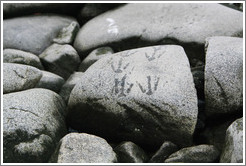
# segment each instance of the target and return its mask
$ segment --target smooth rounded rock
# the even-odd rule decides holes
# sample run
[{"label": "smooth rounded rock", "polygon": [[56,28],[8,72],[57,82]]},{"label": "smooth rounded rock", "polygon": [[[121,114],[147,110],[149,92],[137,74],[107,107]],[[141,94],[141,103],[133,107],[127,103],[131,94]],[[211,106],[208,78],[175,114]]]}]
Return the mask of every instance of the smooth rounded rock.
[{"label": "smooth rounded rock", "polygon": [[49,162],[64,163],[113,163],[117,161],[116,155],[112,148],[107,142],[107,141],[102,138],[84,133],[70,133],[61,139],[56,149]]},{"label": "smooth rounded rock", "polygon": [[56,145],[59,141],[66,133],[65,118],[65,105],[61,97],[55,93],[49,90],[43,89],[31,89],[27,90],[3,95],[3,162],[10,163],[41,163],[48,162],[48,160],[55,149]]}]

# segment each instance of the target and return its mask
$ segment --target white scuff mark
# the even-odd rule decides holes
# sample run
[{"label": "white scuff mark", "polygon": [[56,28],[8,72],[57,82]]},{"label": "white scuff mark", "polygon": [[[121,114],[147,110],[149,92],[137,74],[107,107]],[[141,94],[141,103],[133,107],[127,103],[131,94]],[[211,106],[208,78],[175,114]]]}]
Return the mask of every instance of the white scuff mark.
[{"label": "white scuff mark", "polygon": [[107,33],[108,31],[108,33],[117,35],[119,32],[118,27],[115,22],[115,20],[111,18],[107,18],[106,21],[109,22]]}]

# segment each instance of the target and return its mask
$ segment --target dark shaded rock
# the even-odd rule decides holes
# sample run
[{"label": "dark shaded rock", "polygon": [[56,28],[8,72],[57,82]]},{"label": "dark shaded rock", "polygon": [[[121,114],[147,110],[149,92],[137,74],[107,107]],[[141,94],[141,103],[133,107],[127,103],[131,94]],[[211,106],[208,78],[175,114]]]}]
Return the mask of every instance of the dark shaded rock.
[{"label": "dark shaded rock", "polygon": [[197,91],[197,95],[199,99],[203,99],[204,101],[204,71],[203,69],[205,68],[192,68],[192,73],[194,81],[195,87]]},{"label": "dark shaded rock", "polygon": [[41,54],[39,56],[45,68],[45,69],[62,77],[65,79],[67,79],[78,67],[80,63],[80,59],[79,56],[76,51],[72,46],[68,45],[53,44],[50,46]]},{"label": "dark shaded rock", "polygon": [[4,94],[7,93],[25,90],[28,89],[34,88],[39,81],[42,76],[42,72],[38,69],[34,67],[26,65],[11,63],[3,63],[3,92]]},{"label": "dark shaded rock", "polygon": [[117,161],[116,155],[111,146],[102,138],[96,136],[83,133],[70,133],[61,139],[56,149],[49,162],[64,163],[113,163]]},{"label": "dark shaded rock", "polygon": [[16,63],[20,64],[29,65],[37,68],[42,70],[43,68],[43,67],[38,56],[35,55],[31,53],[22,51],[21,50],[11,49],[4,49],[3,54],[3,63]]},{"label": "dark shaded rock", "polygon": [[40,80],[36,86],[36,88],[42,88],[51,90],[57,93],[59,93],[61,88],[65,82],[65,80],[61,77],[57,75],[46,71],[42,71],[42,76]]},{"label": "dark shaded rock", "polygon": [[66,131],[65,121],[64,117],[65,113],[65,105],[61,97],[55,93],[49,90],[43,89],[33,89],[19,92],[17,92],[3,95],[3,162],[10,163],[30,163],[48,162],[48,160],[55,149],[57,142],[65,135]]},{"label": "dark shaded rock", "polygon": [[216,162],[220,155],[218,150],[212,145],[197,145],[199,146],[187,147],[189,148],[184,148],[170,155],[165,161],[165,163],[209,163]]},{"label": "dark shaded rock", "polygon": [[116,151],[118,162],[123,163],[142,163],[147,162],[148,158],[149,157],[145,154],[144,150],[132,142],[128,141],[129,142],[122,142],[121,144],[114,148],[115,153]]}]

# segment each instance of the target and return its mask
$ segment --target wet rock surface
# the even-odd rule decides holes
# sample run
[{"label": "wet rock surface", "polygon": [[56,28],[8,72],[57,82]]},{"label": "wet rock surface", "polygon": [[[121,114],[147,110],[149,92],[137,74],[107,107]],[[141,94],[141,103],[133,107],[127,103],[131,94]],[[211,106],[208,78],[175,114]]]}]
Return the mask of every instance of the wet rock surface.
[{"label": "wet rock surface", "polygon": [[3,56],[3,93],[1,97],[3,101],[2,117],[3,121],[3,163],[149,163],[243,163],[243,156],[243,86],[243,3],[164,3],[50,3],[13,3],[3,2]]}]

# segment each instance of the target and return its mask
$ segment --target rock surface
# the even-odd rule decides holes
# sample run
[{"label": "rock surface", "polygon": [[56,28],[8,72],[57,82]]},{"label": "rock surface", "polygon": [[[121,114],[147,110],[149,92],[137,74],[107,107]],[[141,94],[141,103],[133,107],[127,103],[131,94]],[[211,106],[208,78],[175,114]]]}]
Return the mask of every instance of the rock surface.
[{"label": "rock surface", "polygon": [[54,15],[41,15],[39,16],[32,16],[20,17],[9,19],[5,19],[3,22],[3,48],[10,48],[17,49],[33,53],[34,54],[39,55],[44,49],[50,45],[51,45],[53,38],[55,38],[61,29],[62,28],[68,26],[74,19],[69,17]]},{"label": "rock surface", "polygon": [[115,153],[116,151],[118,162],[121,163],[143,163],[147,161],[148,159],[148,157],[142,148],[133,143],[133,142],[128,141],[126,142],[122,142],[121,144],[114,148]]},{"label": "rock surface", "polygon": [[244,158],[243,153],[243,118],[239,118],[241,119],[238,119],[230,125],[226,132],[225,145],[223,151],[221,155],[220,162],[223,163],[242,163]]},{"label": "rock surface", "polygon": [[111,138],[121,140],[129,140],[139,145],[145,145],[151,147],[160,147],[164,140],[169,140],[180,146],[186,146],[191,144],[194,131],[197,119],[197,98],[192,76],[188,60],[182,47],[173,45],[167,45],[165,46],[145,47],[145,48],[130,50],[113,54],[101,59],[95,63],[85,72],[81,78],[81,82],[77,83],[71,93],[68,105],[69,114],[68,115],[68,122],[72,128],[77,129],[102,136],[104,138]]},{"label": "rock surface", "polygon": [[168,157],[169,156],[173,153],[177,151],[178,151],[178,147],[174,144],[172,142],[166,141],[165,141],[159,149],[152,157],[149,161],[149,163],[163,163]]},{"label": "rock surface", "polygon": [[108,54],[112,54],[115,52],[111,49],[113,48],[107,47],[100,47],[102,48],[98,48],[92,51],[81,63],[79,67],[78,71],[84,72],[94,63],[98,60],[108,55]]},{"label": "rock surface", "polygon": [[[187,52],[193,52],[197,49],[199,52],[192,55],[197,57],[203,55],[203,49],[205,42],[205,38],[213,36],[242,36],[243,28],[243,13],[229,8],[219,4],[207,3],[174,3],[170,4],[166,3],[137,3],[135,4],[127,4],[115,10],[110,11],[91,20],[81,28],[75,40],[74,46],[80,55],[86,55],[94,49],[103,46],[111,46],[115,51],[146,46],[160,44],[174,44],[180,44],[185,47]],[[204,57],[198,57],[202,59]]]},{"label": "rock surface", "polygon": [[57,93],[59,93],[61,88],[65,82],[65,80],[61,77],[57,75],[46,71],[42,71],[42,76],[40,80],[36,86],[36,88],[42,88],[51,90]]},{"label": "rock surface", "polygon": [[205,82],[205,90],[206,108],[206,112],[208,115],[219,114],[226,114],[230,113],[241,112],[243,107],[243,38],[223,37],[213,37],[207,39],[206,51]]},{"label": "rock surface", "polygon": [[165,163],[204,163],[209,163],[216,162],[216,161],[219,157],[219,153],[217,149],[212,145],[197,145],[199,146],[187,147],[189,148],[184,148],[170,155],[165,161]]},{"label": "rock surface", "polygon": [[12,49],[4,49],[3,54],[3,63],[15,63],[29,65],[37,68],[42,70],[43,68],[42,64],[41,63],[39,58],[35,55],[31,53],[25,52],[20,50]]},{"label": "rock surface", "polygon": [[42,72],[38,69],[34,67],[26,65],[10,63],[3,63],[3,94],[13,92],[34,88],[39,81],[42,76]]},{"label": "rock surface", "polygon": [[49,162],[66,163],[113,163],[117,161],[116,155],[111,146],[103,139],[102,138],[84,133],[71,133],[62,138],[57,147],[55,152],[52,156]]},{"label": "rock surface", "polygon": [[80,63],[80,59],[79,56],[76,51],[72,46],[68,45],[53,44],[43,51],[39,56],[45,68],[45,69],[62,77],[65,79],[67,79],[78,67]]},{"label": "rock surface", "polygon": [[65,105],[60,96],[53,92],[49,90],[43,89],[33,89],[24,91],[12,93],[3,95],[3,162],[20,163],[27,163],[32,162],[36,163],[43,162],[47,162],[55,148],[56,143],[65,135],[66,131],[64,112]]}]

